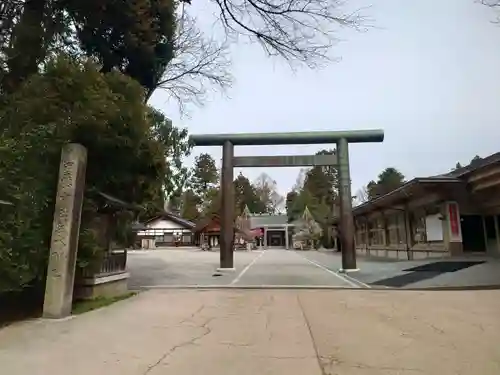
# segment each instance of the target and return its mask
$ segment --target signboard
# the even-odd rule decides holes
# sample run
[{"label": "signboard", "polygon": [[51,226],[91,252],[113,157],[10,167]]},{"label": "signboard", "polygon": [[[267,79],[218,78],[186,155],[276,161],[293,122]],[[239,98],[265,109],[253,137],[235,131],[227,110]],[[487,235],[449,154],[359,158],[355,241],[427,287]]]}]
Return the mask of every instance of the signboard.
[{"label": "signboard", "polygon": [[249,156],[233,157],[233,167],[292,167],[315,166],[328,166],[337,165],[337,155],[290,155],[288,156]]},{"label": "signboard", "polygon": [[426,236],[427,241],[443,241],[444,236],[443,235],[443,223],[441,219],[441,214],[437,214],[433,215],[426,216],[425,220]]},{"label": "signboard", "polygon": [[451,242],[460,241],[461,241],[461,237],[460,218],[458,211],[458,207],[456,203],[451,201],[448,205],[449,220],[450,228],[450,235],[451,233],[450,240]]}]

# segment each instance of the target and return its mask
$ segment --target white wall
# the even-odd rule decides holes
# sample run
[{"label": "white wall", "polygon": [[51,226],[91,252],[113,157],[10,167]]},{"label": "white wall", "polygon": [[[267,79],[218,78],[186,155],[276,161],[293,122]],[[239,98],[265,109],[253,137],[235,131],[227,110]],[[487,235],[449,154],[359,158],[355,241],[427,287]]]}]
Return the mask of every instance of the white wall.
[{"label": "white wall", "polygon": [[155,229],[185,229],[183,226],[170,220],[164,219],[159,219],[149,223],[146,225],[148,228]]},{"label": "white wall", "polygon": [[427,241],[443,241],[443,224],[441,218],[440,220],[441,214],[437,214],[433,215],[426,216],[425,220],[426,228],[426,233]]},{"label": "white wall", "polygon": [[189,229],[184,228],[182,225],[178,224],[173,221],[166,219],[157,219],[145,225],[151,229],[144,231],[137,232],[139,236],[146,236],[144,235],[152,236],[150,235],[157,236],[161,236],[161,235],[174,232],[191,233]]}]

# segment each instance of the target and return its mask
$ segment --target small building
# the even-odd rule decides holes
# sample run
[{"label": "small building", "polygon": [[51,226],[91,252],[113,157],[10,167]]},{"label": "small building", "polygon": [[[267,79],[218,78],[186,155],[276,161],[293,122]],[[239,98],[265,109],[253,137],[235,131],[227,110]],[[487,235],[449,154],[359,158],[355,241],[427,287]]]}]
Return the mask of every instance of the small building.
[{"label": "small building", "polygon": [[435,257],[456,256],[471,253],[477,253],[500,257],[500,152],[484,158],[476,160],[467,166],[442,175],[413,179],[397,189],[353,208],[356,250],[358,254],[410,260]]},{"label": "small building", "polygon": [[138,232],[137,235],[141,242],[141,247],[144,249],[154,249],[158,247],[183,246],[194,246],[194,234],[193,229],[196,227],[194,223],[179,216],[171,212],[165,211],[163,213],[148,220],[144,224],[147,229]]},{"label": "small building", "polygon": [[[198,245],[203,247],[205,244],[209,248],[220,247],[221,223],[220,218],[218,214],[213,214],[200,220],[193,229],[195,236],[195,241]],[[252,242],[256,236],[255,233],[247,228],[247,223],[242,222],[242,218],[238,218],[234,225],[235,243],[240,239],[246,242]]]},{"label": "small building", "polygon": [[265,214],[250,214],[250,225],[253,230],[260,230],[263,234],[263,247],[285,247],[287,250],[292,242],[292,236],[294,224],[292,223],[288,223],[288,218],[286,214],[279,214],[275,215]]}]

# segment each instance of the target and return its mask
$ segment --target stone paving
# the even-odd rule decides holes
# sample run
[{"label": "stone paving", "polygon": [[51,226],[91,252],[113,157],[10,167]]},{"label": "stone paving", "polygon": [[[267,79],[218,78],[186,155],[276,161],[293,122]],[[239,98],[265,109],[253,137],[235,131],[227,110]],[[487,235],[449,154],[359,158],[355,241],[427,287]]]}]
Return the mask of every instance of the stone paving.
[{"label": "stone paving", "polygon": [[131,288],[137,288],[189,286],[214,286],[255,287],[265,286],[285,287],[289,286],[300,287],[359,287],[335,272],[310,262],[299,252],[276,249],[261,251],[235,251],[235,272],[214,276],[216,270],[219,265],[219,253],[194,250],[165,249],[152,251],[132,252],[128,258],[128,266],[131,276],[129,284]]},{"label": "stone paving", "polygon": [[[368,287],[385,288],[385,285],[374,285],[381,280],[408,274],[408,268],[440,261],[433,259],[413,261],[386,261],[363,258],[358,259],[359,272],[353,273],[347,277],[337,272],[341,267],[341,255],[330,251],[295,251],[276,249],[261,251],[235,251],[235,272],[213,276],[219,264],[219,252],[205,252],[195,249],[181,249],[158,250],[133,252],[129,254],[128,265],[131,276],[130,288],[155,288],[184,286],[221,287],[272,287],[363,288]],[[483,260],[487,262],[458,271],[442,274],[413,282],[401,287],[406,288],[471,287],[500,286],[500,260],[488,258],[474,257],[465,260]]]},{"label": "stone paving", "polygon": [[438,291],[324,290],[180,290],[156,289],[143,292],[132,298],[101,309],[61,321],[38,320],[15,324],[0,330],[0,373],[22,375],[180,375],[256,375],[411,375],[415,374],[438,375],[498,375],[500,371],[500,291]]}]

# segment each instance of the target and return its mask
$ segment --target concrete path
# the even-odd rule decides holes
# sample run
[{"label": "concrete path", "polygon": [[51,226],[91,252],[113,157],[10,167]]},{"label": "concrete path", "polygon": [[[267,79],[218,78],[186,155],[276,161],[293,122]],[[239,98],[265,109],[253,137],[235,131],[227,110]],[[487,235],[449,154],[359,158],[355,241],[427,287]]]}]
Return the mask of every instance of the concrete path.
[{"label": "concrete path", "polygon": [[412,291],[332,290],[236,290],[191,291],[155,289],[105,308],[63,321],[38,320],[12,325],[0,331],[0,373],[5,374],[28,375],[169,375],[268,375],[415,375],[500,375],[500,291],[426,292]]}]

